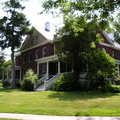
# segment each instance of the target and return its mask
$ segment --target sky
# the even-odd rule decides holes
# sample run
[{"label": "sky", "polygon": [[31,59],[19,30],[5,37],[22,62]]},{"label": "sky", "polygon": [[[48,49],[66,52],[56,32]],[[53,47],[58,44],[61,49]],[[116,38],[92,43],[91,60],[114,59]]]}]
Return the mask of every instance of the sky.
[{"label": "sky", "polygon": [[[33,26],[41,33],[46,37],[51,40],[53,39],[53,35],[55,34],[56,27],[60,26],[62,23],[62,18],[54,18],[52,14],[48,14],[44,13],[45,14],[38,14],[43,10],[42,6],[42,2],[46,1],[44,0],[29,0],[29,2],[25,2],[22,4],[26,7],[24,11],[23,12],[26,16],[29,21],[30,21],[31,25],[31,27]],[[7,53],[6,60],[6,61],[11,59],[10,58],[11,51],[10,49],[6,49],[5,52],[6,55]],[[45,29],[45,23],[48,22],[50,23],[50,32],[46,32]],[[0,9],[0,19],[3,15],[4,16],[5,13],[3,12],[1,6]],[[0,0],[0,2],[1,2],[6,0]]]}]

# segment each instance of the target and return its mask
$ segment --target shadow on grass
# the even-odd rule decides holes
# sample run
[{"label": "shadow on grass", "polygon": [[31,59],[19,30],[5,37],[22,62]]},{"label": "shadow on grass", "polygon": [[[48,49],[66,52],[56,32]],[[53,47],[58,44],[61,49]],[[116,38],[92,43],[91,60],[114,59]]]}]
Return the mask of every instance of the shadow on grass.
[{"label": "shadow on grass", "polygon": [[114,96],[120,96],[120,94],[118,93],[109,93],[95,92],[86,92],[77,91],[73,92],[54,92],[49,95],[48,94],[48,98],[52,99],[57,98],[60,100],[67,101],[82,100],[96,99],[101,98],[106,98]]}]

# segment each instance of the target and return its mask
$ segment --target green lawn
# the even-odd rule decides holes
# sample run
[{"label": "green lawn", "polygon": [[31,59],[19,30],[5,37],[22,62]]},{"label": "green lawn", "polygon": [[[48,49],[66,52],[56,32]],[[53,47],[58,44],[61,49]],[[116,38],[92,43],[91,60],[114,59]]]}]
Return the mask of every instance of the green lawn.
[{"label": "green lawn", "polygon": [[17,90],[2,90],[1,88],[0,93],[0,112],[3,113],[22,113],[29,114],[48,115],[59,115],[64,116],[62,115],[69,116],[120,116],[120,93],[104,93],[86,92],[58,92],[48,91],[32,92],[28,92]]}]

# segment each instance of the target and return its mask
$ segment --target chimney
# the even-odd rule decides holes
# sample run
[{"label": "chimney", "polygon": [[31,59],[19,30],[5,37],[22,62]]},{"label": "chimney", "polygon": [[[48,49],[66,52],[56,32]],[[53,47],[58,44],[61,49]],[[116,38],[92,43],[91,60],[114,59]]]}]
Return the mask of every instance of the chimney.
[{"label": "chimney", "polygon": [[108,33],[109,38],[113,40],[114,42],[114,33]]},{"label": "chimney", "polygon": [[45,31],[49,32],[50,30],[50,24],[51,23],[47,22],[45,24]]}]

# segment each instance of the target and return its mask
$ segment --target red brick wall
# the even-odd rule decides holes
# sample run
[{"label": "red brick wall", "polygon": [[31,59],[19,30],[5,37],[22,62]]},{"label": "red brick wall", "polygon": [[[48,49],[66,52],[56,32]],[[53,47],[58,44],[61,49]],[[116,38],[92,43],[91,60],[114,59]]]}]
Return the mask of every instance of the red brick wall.
[{"label": "red brick wall", "polygon": [[[37,63],[35,61],[36,57],[35,59],[36,54],[36,50],[38,50],[39,54],[39,55],[38,59],[42,58],[42,50],[45,46],[46,48],[46,57],[53,55],[54,55],[54,45],[50,43],[48,43],[42,46],[40,46],[36,48],[29,50],[25,52],[21,53],[21,56],[17,56],[16,59],[16,66],[17,66],[21,65],[23,69],[23,71],[26,71],[31,68],[32,69],[35,71],[36,71],[37,65]],[[25,54],[26,56],[26,61],[24,64],[23,60]],[[29,59],[29,54],[31,51],[31,58],[32,58],[30,62]]]}]

